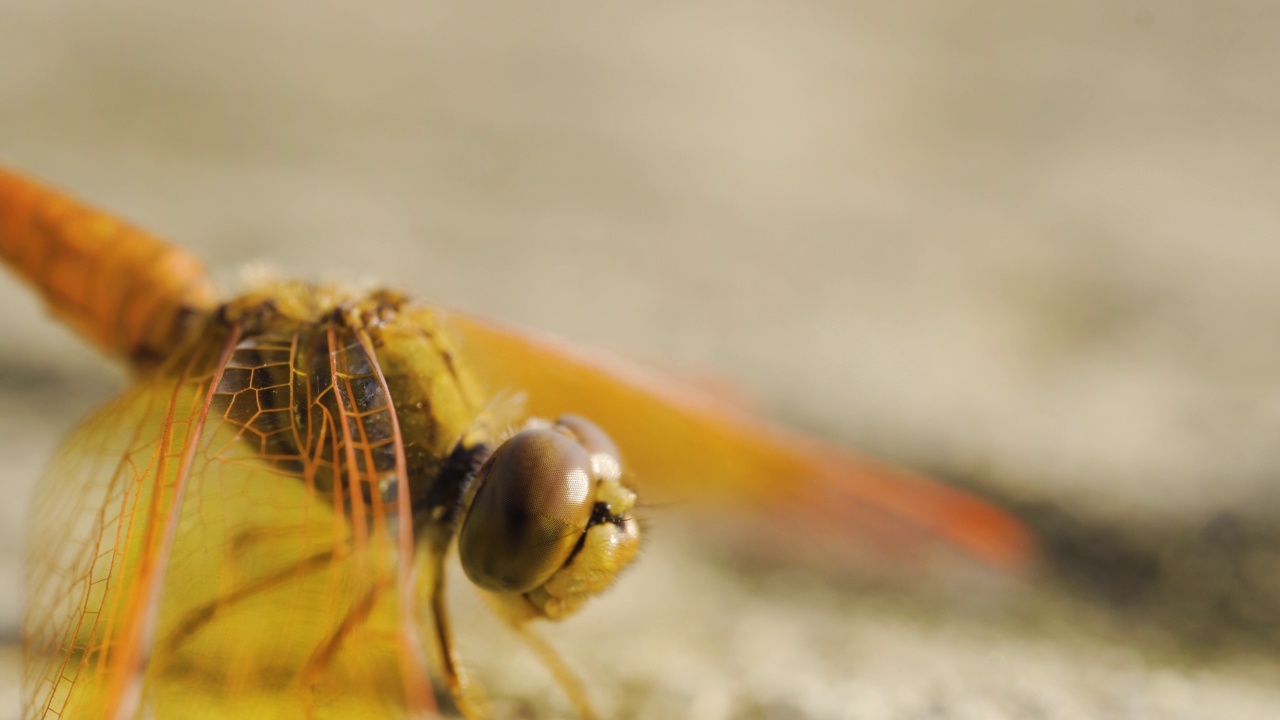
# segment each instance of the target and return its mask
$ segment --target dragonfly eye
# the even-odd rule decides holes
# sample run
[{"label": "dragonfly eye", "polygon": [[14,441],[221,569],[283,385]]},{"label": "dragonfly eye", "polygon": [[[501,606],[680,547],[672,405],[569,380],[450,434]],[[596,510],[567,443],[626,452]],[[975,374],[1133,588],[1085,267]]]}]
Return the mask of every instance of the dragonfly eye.
[{"label": "dragonfly eye", "polygon": [[602,590],[635,555],[639,540],[637,522],[627,515],[635,503],[635,493],[623,486],[617,450],[611,439],[593,423],[575,416],[563,416],[549,427],[525,429],[501,444],[478,471],[476,491],[459,534],[459,555],[466,575],[481,588],[497,593],[525,595],[539,615],[558,618],[575,610],[587,597]]}]

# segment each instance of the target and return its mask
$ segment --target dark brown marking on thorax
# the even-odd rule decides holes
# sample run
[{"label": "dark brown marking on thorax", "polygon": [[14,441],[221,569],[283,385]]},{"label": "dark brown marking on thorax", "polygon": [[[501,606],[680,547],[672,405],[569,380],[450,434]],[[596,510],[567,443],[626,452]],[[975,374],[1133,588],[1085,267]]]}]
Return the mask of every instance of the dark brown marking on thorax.
[{"label": "dark brown marking on thorax", "polygon": [[[476,388],[457,361],[430,308],[409,306],[401,296],[383,292],[363,298],[340,297],[336,304],[299,300],[301,286],[288,285],[230,302],[215,316],[229,326],[238,322],[243,335],[215,390],[215,408],[262,460],[281,474],[306,482],[327,500],[346,498],[356,489],[367,502],[375,493],[393,494],[396,475],[395,416],[401,433],[415,527],[420,531],[435,529],[437,542],[451,535],[462,493],[484,448],[460,444],[482,405]],[[371,348],[384,377],[378,377]]]}]

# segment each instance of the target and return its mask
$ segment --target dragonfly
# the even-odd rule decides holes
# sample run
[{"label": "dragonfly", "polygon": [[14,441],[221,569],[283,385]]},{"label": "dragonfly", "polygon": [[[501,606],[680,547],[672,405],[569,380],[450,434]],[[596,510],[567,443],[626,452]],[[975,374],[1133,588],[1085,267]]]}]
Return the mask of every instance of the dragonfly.
[{"label": "dragonfly", "polygon": [[277,718],[431,718],[454,713],[470,720],[491,716],[485,693],[459,656],[445,592],[449,563],[455,563],[505,625],[535,653],[581,718],[600,718],[584,682],[538,631],[538,623],[563,621],[625,574],[641,547],[646,509],[670,504],[757,515],[833,544],[858,542],[879,527],[953,547],[997,568],[1019,571],[1034,561],[1035,539],[1017,519],[981,498],[759,418],[725,394],[589,348],[416,299],[396,290],[356,291],[337,284],[271,279],[230,298],[219,297],[200,262],[183,249],[15,172],[0,170],[0,257],[42,295],[50,312],[132,372],[132,386],[69,434],[38,485],[30,516],[23,629],[23,717],[28,719],[246,717]]}]

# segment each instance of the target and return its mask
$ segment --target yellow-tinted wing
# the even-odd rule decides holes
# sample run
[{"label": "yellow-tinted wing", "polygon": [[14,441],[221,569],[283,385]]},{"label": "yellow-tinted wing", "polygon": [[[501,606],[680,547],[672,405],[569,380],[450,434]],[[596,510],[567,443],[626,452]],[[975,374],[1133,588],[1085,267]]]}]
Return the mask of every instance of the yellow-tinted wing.
[{"label": "yellow-tinted wing", "polygon": [[[29,600],[24,626],[24,718],[390,718],[422,715],[434,708],[413,599],[414,559],[402,440],[375,360],[365,338],[332,327],[315,332],[310,353],[298,338],[258,338],[242,344],[232,336],[210,362],[193,360],[173,376],[144,381],[95,416],[66,442],[37,491],[27,569]],[[276,393],[302,393],[306,412],[294,422],[262,413]],[[332,365],[325,382],[296,372],[302,355]]]},{"label": "yellow-tinted wing", "polygon": [[643,503],[712,503],[749,509],[837,542],[892,542],[897,548],[932,537],[939,538],[1003,569],[1025,569],[1034,554],[1034,541],[1020,522],[988,503],[944,484],[780,427],[752,415],[719,396],[624,360],[465,314],[446,311],[444,326],[457,337],[464,360],[492,390],[513,389],[527,392],[530,413],[548,418],[567,411],[589,417],[611,434],[636,477]]}]

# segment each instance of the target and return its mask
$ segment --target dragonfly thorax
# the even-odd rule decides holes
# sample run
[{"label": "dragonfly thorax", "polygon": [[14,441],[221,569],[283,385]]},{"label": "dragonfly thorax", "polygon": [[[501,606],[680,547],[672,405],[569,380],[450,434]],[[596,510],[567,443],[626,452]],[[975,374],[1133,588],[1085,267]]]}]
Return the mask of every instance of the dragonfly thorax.
[{"label": "dragonfly thorax", "polygon": [[302,283],[262,288],[225,306],[214,318],[239,338],[215,388],[214,407],[277,473],[293,476],[355,522],[362,522],[361,509],[382,503],[393,509],[401,477],[408,485],[412,523],[417,541],[442,554],[456,535],[465,572],[483,590],[511,597],[527,615],[557,619],[571,615],[591,596],[602,591],[637,554],[640,528],[632,513],[636,494],[624,483],[619,451],[603,430],[584,418],[564,415],[553,423],[527,419],[524,429],[512,435],[505,428],[520,422],[521,404],[495,402],[467,374],[438,313],[385,290],[358,298],[333,289],[309,292]]}]

